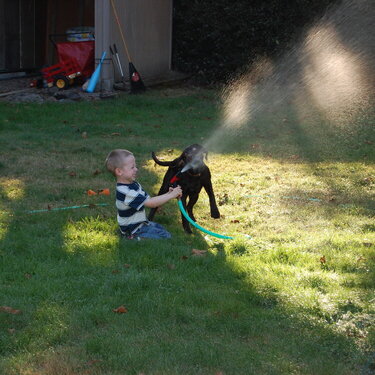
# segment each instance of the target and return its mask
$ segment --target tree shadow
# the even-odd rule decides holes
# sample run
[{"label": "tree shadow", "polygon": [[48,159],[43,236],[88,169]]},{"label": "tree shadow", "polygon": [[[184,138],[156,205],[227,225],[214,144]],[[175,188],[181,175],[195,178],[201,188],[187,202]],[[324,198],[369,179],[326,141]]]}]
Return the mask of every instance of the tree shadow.
[{"label": "tree shadow", "polygon": [[[4,209],[9,215],[0,245],[3,292],[3,303],[22,310],[21,315],[1,314],[2,326],[6,329],[1,335],[3,368],[7,371],[15,364],[14,374],[21,368],[38,368],[42,374],[51,374],[55,371],[91,371],[98,374],[119,373],[127,368],[152,372],[165,370],[195,374],[198,368],[204,374],[214,370],[237,374],[286,373],[299,368],[308,373],[342,373],[347,366],[356,366],[355,358],[361,355],[353,344],[353,339],[335,332],[322,323],[305,319],[298,309],[285,310],[279,302],[277,291],[272,289],[260,291],[252,283],[248,276],[227,259],[224,243],[215,244],[216,253],[209,252],[202,256],[192,256],[192,247],[207,249],[206,239],[199,232],[187,237],[176,224],[173,229],[174,239],[163,242],[146,241],[141,243],[122,241],[107,233],[115,228],[113,221],[107,218],[112,209],[103,209],[98,212],[51,212],[25,216],[25,209],[30,207],[30,192],[26,185],[23,197],[17,203],[6,201]],[[180,213],[176,207],[170,209],[163,224],[174,225]],[[124,302],[130,312],[121,320],[111,310]],[[138,350],[147,347],[147,358]],[[172,351],[176,352],[174,356],[165,357]],[[95,367],[89,361],[99,361]],[[27,354],[37,355],[33,360]]]},{"label": "tree shadow", "polygon": [[[297,306],[286,308],[281,301],[279,291],[269,282],[258,288],[250,274],[228,256],[225,242],[209,246],[203,234],[194,230],[194,236],[187,236],[180,229],[178,205],[166,207],[165,214],[155,218],[172,231],[174,237],[166,242],[144,241],[138,242],[120,241],[115,235],[114,206],[86,213],[76,211],[26,216],[24,212],[38,198],[35,183],[26,184],[23,197],[16,202],[8,201],[5,210],[9,214],[0,242],[1,266],[5,303],[24,312],[19,315],[1,315],[2,322],[1,345],[4,366],[36,366],[43,373],[52,374],[43,357],[46,351],[54,359],[61,357],[69,361],[67,373],[90,371],[105,374],[114,374],[148,372],[197,374],[220,372],[238,374],[322,373],[332,374],[355,373],[363,355],[353,337],[338,333],[327,324],[318,312],[306,312]],[[296,112],[271,113],[242,133],[237,133],[229,152],[251,152],[281,160],[298,155],[312,164],[321,161],[321,151],[328,147],[320,141],[339,135],[310,127],[309,132],[299,127]],[[87,151],[96,161],[99,142],[90,146],[79,147],[66,159],[76,161]],[[363,154],[351,154],[343,147],[342,154],[331,153],[329,160],[361,160]],[[155,172],[147,172],[144,188],[154,186],[157,181]],[[52,197],[60,189],[49,191],[48,180],[43,180],[43,196]],[[112,310],[124,303],[129,312],[119,316]],[[129,139],[130,148],[142,149],[138,139]],[[8,168],[5,174],[6,178],[18,178],[17,172]],[[192,256],[192,248],[209,251],[201,256]],[[89,367],[86,361],[99,361],[96,368]],[[35,166],[31,174],[37,175],[43,166]],[[46,159],[56,150],[48,150]],[[35,352],[38,358],[31,358]]]}]

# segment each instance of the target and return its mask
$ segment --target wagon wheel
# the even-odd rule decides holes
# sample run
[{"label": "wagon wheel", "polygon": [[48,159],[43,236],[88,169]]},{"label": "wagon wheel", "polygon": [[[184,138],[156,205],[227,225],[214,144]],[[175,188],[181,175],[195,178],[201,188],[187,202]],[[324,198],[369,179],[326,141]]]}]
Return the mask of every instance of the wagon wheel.
[{"label": "wagon wheel", "polygon": [[56,75],[54,81],[55,86],[59,89],[67,89],[65,88],[69,87],[70,83],[68,78],[62,75]]}]

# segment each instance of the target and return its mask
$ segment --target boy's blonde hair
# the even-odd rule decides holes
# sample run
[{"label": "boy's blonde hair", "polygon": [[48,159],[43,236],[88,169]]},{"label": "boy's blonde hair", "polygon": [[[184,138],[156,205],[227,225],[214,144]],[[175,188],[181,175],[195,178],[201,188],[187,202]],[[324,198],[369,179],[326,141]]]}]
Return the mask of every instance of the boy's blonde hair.
[{"label": "boy's blonde hair", "polygon": [[117,168],[121,168],[126,161],[126,157],[133,156],[133,153],[127,150],[123,149],[115,149],[109,153],[106,159],[105,163],[107,170],[113,174],[115,176],[116,176],[115,169]]}]

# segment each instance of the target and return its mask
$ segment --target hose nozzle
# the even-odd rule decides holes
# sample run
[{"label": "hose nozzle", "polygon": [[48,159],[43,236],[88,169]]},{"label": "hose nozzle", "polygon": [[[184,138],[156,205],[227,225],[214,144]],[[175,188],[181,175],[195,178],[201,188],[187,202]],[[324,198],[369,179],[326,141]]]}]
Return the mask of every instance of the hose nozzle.
[{"label": "hose nozzle", "polygon": [[177,183],[177,181],[179,180],[179,176],[178,178],[177,174],[170,180],[170,184],[172,184],[172,185],[176,183]]},{"label": "hose nozzle", "polygon": [[180,179],[179,176],[180,175],[183,173],[181,170],[177,172],[176,175],[171,178],[170,182],[170,186],[175,187],[177,186],[177,181]]}]

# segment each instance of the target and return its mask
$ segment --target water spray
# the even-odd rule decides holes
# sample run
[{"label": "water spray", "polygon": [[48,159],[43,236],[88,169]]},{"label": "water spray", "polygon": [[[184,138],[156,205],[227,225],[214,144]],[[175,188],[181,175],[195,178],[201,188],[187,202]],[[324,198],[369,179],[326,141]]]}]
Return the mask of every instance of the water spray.
[{"label": "water spray", "polygon": [[185,165],[180,172],[179,171],[177,175],[180,174],[184,173],[185,172],[193,167],[192,163],[189,163]]}]

